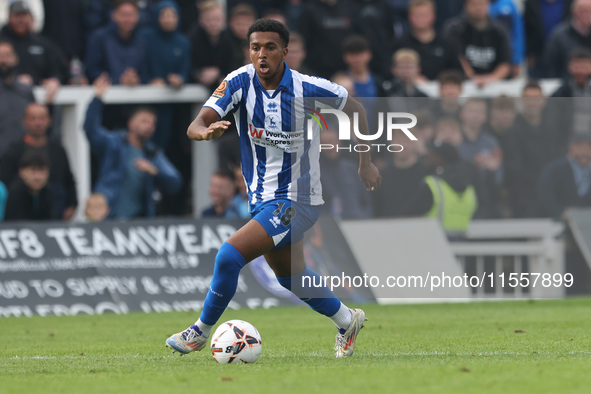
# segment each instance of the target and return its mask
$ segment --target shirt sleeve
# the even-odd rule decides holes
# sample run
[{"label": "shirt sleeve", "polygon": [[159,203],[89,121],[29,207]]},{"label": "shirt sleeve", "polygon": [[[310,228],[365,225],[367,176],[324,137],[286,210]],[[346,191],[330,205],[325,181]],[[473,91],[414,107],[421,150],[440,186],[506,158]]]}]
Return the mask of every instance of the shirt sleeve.
[{"label": "shirt sleeve", "polygon": [[211,108],[217,112],[221,119],[223,118],[229,113],[234,111],[238,106],[248,85],[250,78],[246,70],[240,69],[229,74],[221,83],[206,102],[203,106]]},{"label": "shirt sleeve", "polygon": [[[343,86],[319,77],[308,77],[303,82],[304,97],[309,98],[314,98],[316,101],[320,101],[324,104],[342,111],[346,104],[348,97],[348,91]],[[317,99],[323,99],[321,100],[316,100]]]}]

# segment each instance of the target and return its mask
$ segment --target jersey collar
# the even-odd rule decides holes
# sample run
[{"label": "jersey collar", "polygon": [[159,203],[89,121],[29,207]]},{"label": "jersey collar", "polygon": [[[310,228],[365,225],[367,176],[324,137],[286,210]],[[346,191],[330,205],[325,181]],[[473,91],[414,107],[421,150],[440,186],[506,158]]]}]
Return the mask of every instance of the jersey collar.
[{"label": "jersey collar", "polygon": [[255,71],[254,85],[256,88],[261,90],[268,98],[273,99],[278,95],[280,91],[285,90],[289,90],[291,84],[292,78],[292,72],[286,63],[284,62],[285,67],[284,74],[277,88],[272,96],[269,96],[266,89],[263,88],[258,78],[258,76]]}]

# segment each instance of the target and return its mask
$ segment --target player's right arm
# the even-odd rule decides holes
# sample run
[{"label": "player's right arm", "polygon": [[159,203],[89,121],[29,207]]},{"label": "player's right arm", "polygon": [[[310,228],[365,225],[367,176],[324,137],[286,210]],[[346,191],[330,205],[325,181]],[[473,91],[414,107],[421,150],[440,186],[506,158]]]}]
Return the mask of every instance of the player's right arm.
[{"label": "player's right arm", "polygon": [[210,140],[218,138],[227,130],[231,123],[228,121],[220,120],[220,116],[216,111],[209,107],[203,107],[193,122],[188,126],[187,135],[190,139],[199,141],[206,140]]}]

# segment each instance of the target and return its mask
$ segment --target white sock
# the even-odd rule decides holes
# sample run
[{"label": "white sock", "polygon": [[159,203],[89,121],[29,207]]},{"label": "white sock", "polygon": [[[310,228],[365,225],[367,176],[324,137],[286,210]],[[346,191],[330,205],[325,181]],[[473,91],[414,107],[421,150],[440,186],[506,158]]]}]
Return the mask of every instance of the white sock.
[{"label": "white sock", "polygon": [[199,319],[195,322],[195,326],[197,326],[202,333],[200,334],[203,335],[205,337],[209,337],[211,331],[213,327],[214,326],[208,325],[206,324],[201,321],[201,319]]},{"label": "white sock", "polygon": [[352,319],[352,315],[350,309],[341,302],[340,308],[335,315],[329,317],[338,328],[346,330],[351,323]]}]

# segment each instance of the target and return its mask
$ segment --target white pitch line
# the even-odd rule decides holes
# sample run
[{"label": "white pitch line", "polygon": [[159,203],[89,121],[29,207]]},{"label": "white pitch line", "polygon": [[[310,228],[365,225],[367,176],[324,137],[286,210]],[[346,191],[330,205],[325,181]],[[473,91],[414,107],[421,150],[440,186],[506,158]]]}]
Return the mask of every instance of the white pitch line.
[{"label": "white pitch line", "polygon": [[[557,356],[576,355],[591,355],[591,351],[552,352],[533,352],[529,353],[523,352],[467,352],[463,353],[443,352],[433,351],[435,352],[412,352],[378,353],[370,353],[360,354],[360,356],[383,357],[431,357],[451,356],[468,357],[476,356],[481,357],[510,356],[544,356],[553,355]],[[106,356],[99,355],[71,356],[67,355],[63,356],[15,356],[8,359],[12,360],[46,360],[91,358],[130,359],[145,358],[145,355],[133,354],[135,355],[128,355]],[[330,354],[313,352],[311,353],[298,353],[302,356],[307,357],[326,357]],[[266,357],[271,358],[279,358],[292,357],[299,354],[295,353],[293,354],[267,354]]]}]

